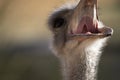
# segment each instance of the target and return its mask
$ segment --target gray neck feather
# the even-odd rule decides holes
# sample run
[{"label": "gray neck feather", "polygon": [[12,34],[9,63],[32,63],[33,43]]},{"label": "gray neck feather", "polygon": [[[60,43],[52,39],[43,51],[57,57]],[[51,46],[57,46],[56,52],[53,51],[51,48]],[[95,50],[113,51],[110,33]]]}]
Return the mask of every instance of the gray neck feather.
[{"label": "gray neck feather", "polygon": [[58,56],[60,60],[62,65],[62,69],[64,80],[96,80],[97,69],[99,61],[101,55],[101,51],[102,47],[104,47],[107,40],[107,38],[103,38],[105,39],[89,39],[81,43],[80,43],[76,41],[71,41],[67,42],[65,46],[62,49],[54,51],[54,53]]},{"label": "gray neck feather", "polygon": [[95,52],[84,50],[86,51],[82,51],[78,54],[74,53],[76,55],[68,55],[65,57],[63,58],[65,59],[61,59],[62,61],[61,60],[63,68],[63,72],[64,80],[96,80],[97,68],[99,60],[101,53],[93,53]]}]

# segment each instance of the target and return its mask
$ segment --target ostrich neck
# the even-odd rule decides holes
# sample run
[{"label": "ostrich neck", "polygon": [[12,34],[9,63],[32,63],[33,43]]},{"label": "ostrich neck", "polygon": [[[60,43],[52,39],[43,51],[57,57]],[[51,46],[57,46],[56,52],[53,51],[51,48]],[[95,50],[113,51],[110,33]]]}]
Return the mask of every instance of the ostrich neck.
[{"label": "ostrich neck", "polygon": [[93,49],[93,51],[91,50],[87,50],[89,51],[82,49],[84,50],[82,50],[78,53],[75,51],[74,50],[72,51],[67,55],[66,54],[66,58],[65,56],[63,60],[62,58],[63,72],[64,80],[96,80],[97,67],[99,60],[100,54],[102,53],[97,52],[96,54]]}]

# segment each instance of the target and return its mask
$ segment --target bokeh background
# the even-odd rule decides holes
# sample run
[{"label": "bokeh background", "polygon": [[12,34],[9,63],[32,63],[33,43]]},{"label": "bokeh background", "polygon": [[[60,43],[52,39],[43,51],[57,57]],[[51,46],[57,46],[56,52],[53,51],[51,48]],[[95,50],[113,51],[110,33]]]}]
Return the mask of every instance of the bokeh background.
[{"label": "bokeh background", "polygon": [[[51,12],[62,5],[68,2],[73,1],[73,2],[76,0],[0,0],[0,80],[61,80],[61,72],[60,65],[58,60],[51,52],[48,46],[49,46],[49,42],[51,38],[51,34],[47,28],[47,19]],[[120,33],[119,35],[120,29],[120,0],[99,0],[99,11],[100,19],[107,25],[113,28],[114,30],[114,34],[110,40],[109,39],[108,45],[104,50],[101,59],[99,67],[98,76],[98,80],[120,80]]]}]

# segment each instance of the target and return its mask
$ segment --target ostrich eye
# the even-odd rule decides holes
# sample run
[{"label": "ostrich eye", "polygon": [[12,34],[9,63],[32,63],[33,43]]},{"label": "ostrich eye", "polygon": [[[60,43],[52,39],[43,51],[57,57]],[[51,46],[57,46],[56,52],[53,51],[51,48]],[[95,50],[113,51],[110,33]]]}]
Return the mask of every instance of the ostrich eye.
[{"label": "ostrich eye", "polygon": [[65,23],[65,19],[63,18],[58,18],[56,19],[55,19],[53,27],[55,28],[59,28],[63,26]]}]

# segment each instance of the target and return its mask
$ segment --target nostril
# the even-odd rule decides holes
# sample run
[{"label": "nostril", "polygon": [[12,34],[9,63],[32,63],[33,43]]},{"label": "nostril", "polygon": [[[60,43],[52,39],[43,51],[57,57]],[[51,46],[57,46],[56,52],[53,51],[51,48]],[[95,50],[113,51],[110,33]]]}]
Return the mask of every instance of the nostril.
[{"label": "nostril", "polygon": [[86,5],[91,6],[94,4],[93,0],[86,0]]}]

